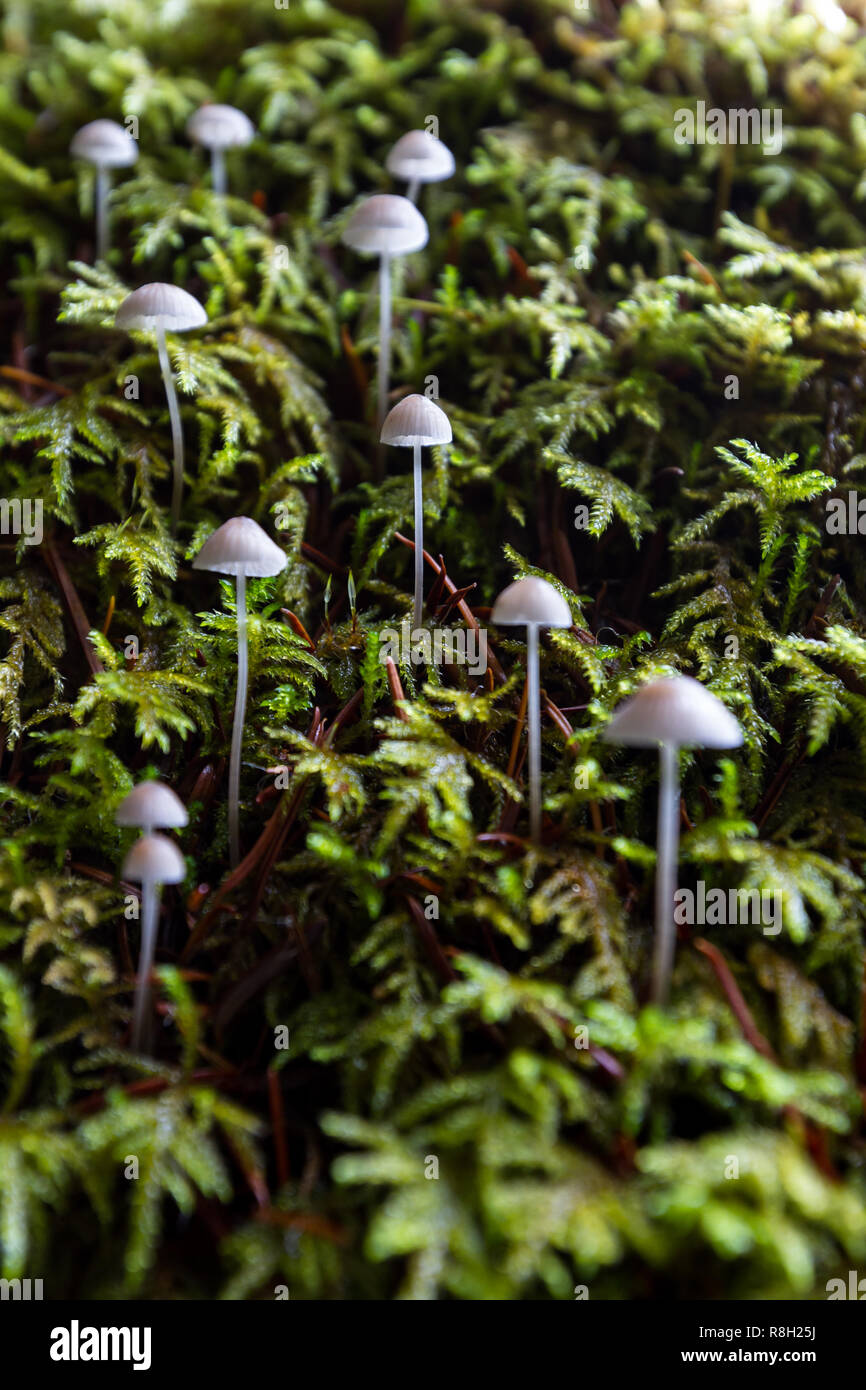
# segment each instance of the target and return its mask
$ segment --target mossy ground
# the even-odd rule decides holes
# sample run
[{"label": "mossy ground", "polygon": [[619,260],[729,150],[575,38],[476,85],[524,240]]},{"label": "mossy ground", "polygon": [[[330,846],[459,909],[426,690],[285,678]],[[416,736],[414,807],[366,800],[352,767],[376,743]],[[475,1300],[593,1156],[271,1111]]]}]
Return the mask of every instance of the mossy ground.
[{"label": "mossy ground", "polygon": [[[0,963],[0,1249],[3,1275],[45,1277],[45,1297],[248,1298],[431,1298],[620,1299],[823,1297],[826,1281],[866,1261],[863,998],[866,706],[863,535],[828,532],[826,500],[858,493],[864,465],[866,37],[830,0],[542,3],[274,4],[224,0],[33,3],[5,5],[0,111],[4,352],[0,378],[3,495],[44,501],[43,545],[2,540]],[[429,623],[455,625],[454,588],[483,625],[495,594],[518,573],[544,573],[568,597],[575,625],[544,640],[546,826],[541,849],[526,843],[522,741],[514,737],[524,683],[521,633],[490,630],[490,676],[404,664],[389,684],[376,637],[410,611],[412,506],[409,458],[374,447],[375,272],[339,243],[354,200],[392,187],[382,167],[393,139],[433,115],[457,159],[457,176],[422,193],[430,245],[398,267],[394,395],[437,382],[456,439],[425,464],[427,546],[449,577],[428,567]],[[778,936],[736,926],[683,929],[668,1010],[648,1008],[657,769],[652,754],[611,749],[597,737],[612,708],[649,673],[695,674],[730,706],[746,732],[741,752],[685,758],[680,883],[781,891],[785,918]],[[186,885],[166,893],[160,940],[160,1038],[152,1061],[126,1048],[138,931],[117,873],[130,837],[113,825],[116,803],[145,774],[161,776],[190,804]],[[252,515],[288,549],[285,573],[251,585],[252,684],[242,778],[245,865],[227,874],[225,786],[235,668],[231,590],[189,564],[207,534],[232,514]],[[187,483],[177,544],[166,529],[172,447],[153,344],[113,329],[115,307],[137,283],[179,283],[207,304],[208,328],[172,342],[187,444]],[[67,156],[73,131],[95,116],[138,117],[141,161],[115,182],[111,265],[92,269],[91,181]],[[182,130],[192,108],[210,98],[242,106],[261,133],[230,165],[231,198],[220,204]],[[697,102],[782,110],[786,144],[775,157],[754,145],[677,145],[674,113]]]}]

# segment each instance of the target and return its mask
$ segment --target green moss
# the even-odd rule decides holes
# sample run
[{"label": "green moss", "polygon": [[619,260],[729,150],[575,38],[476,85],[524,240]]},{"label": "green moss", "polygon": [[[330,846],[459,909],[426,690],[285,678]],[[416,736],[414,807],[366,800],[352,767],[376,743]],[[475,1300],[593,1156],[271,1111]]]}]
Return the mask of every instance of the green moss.
[{"label": "green moss", "polygon": [[[45,542],[0,538],[0,806],[0,1263],[4,1276],[46,1277],[46,1296],[273,1298],[478,1298],[646,1298],[823,1297],[826,1281],[866,1258],[862,1115],[866,673],[863,536],[829,529],[827,502],[857,493],[864,463],[866,36],[823,27],[810,0],[761,17],[747,1],[671,0],[581,11],[565,0],[474,7],[460,0],[253,7],[245,0],[67,5],[8,6],[0,71],[0,150],[6,363],[0,375],[0,475],[4,497],[43,500]],[[421,194],[431,241],[396,269],[394,390],[438,388],[455,443],[425,462],[426,537],[449,579],[427,571],[430,625],[459,624],[450,588],[481,615],[515,574],[544,573],[570,602],[575,626],[543,641],[545,838],[527,845],[521,748],[513,746],[525,651],[515,631],[490,632],[491,672],[399,665],[405,704],[378,659],[378,635],[411,613],[412,472],[401,452],[375,449],[376,274],[339,242],[353,200],[389,185],[382,163],[394,139],[432,114],[457,158],[457,176]],[[656,770],[652,755],[610,748],[597,737],[612,708],[649,674],[693,673],[735,711],[746,738],[736,755],[685,760],[681,883],[782,892],[785,914],[776,936],[745,926],[684,928],[667,1011],[645,1007],[652,929]],[[130,839],[112,813],[135,779],[159,775],[189,803],[186,885],[166,893],[159,941],[161,1034],[153,1060],[125,1050],[137,937],[133,893],[115,877]],[[225,785],[234,678],[232,590],[189,564],[208,533],[234,513],[252,515],[287,548],[286,572],[250,586],[251,683],[242,777],[244,865],[227,876]],[[153,343],[114,330],[114,310],[131,287],[155,279],[182,284],[207,305],[208,327],[170,343],[184,422],[188,472],[178,541],[168,534],[172,442]],[[115,181],[111,264],[92,269],[92,185],[67,154],[76,127],[98,116],[138,117],[141,160]],[[231,198],[218,202],[182,127],[205,98],[241,105],[261,133],[230,165]],[[782,110],[785,146],[676,144],[675,112],[696,103]]]}]

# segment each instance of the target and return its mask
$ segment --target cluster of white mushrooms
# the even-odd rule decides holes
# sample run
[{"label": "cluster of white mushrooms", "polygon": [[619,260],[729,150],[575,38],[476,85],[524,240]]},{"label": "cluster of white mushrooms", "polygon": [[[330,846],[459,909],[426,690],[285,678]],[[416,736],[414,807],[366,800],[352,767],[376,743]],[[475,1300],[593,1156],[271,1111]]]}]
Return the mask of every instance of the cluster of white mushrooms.
[{"label": "cluster of white mushrooms", "polygon": [[[110,247],[108,209],[110,190],[110,170],[132,166],[138,159],[138,143],[126,128],[111,119],[99,119],[88,123],[75,134],[70,147],[73,156],[95,167],[96,175],[96,222],[97,228],[96,251],[97,259],[103,259]],[[210,102],[194,112],[187,123],[186,133],[193,142],[211,152],[211,181],[214,194],[224,196],[227,190],[225,163],[225,152],[229,149],[243,147],[250,143],[255,133],[254,127],[246,114],[234,107]]]},{"label": "cluster of white mushrooms", "polygon": [[391,322],[391,259],[420,250],[426,245],[429,233],[427,223],[415,205],[420,184],[445,180],[455,172],[454,156],[443,142],[426,130],[414,130],[399,139],[385,160],[388,172],[408,183],[407,196],[376,194],[364,200],[353,213],[343,232],[344,243],[361,254],[380,256],[380,295],[378,401],[377,424],[380,429],[385,419],[389,389]]},{"label": "cluster of white mushrooms", "polygon": [[160,889],[161,885],[181,883],[186,875],[186,864],[175,843],[166,836],[155,833],[157,828],[183,828],[188,822],[187,811],[173,790],[159,782],[145,781],[137,785],[121,802],[115,814],[116,823],[122,827],[135,826],[142,831],[141,837],[134,843],[122,866],[123,877],[141,884],[141,941],[133,1017],[132,1042],[136,1049],[146,1045],[151,972],[155,953]]},{"label": "cluster of white mushrooms", "polygon": [[[426,130],[415,130],[400,138],[385,161],[389,172],[407,182],[407,196],[376,194],[359,203],[344,228],[343,242],[360,253],[380,257],[379,355],[377,424],[382,444],[412,449],[415,516],[413,626],[419,628],[423,614],[423,529],[422,448],[447,444],[453,436],[445,411],[423,394],[409,394],[388,411],[391,325],[391,261],[421,249],[428,241],[428,225],[416,205],[420,184],[446,179],[455,171],[454,158],[445,145]],[[602,735],[607,741],[660,748],[656,892],[656,939],[653,970],[653,999],[660,1003],[666,998],[675,948],[674,902],[680,815],[679,751],[681,747],[729,748],[742,743],[740,726],[723,704],[696,680],[678,675],[649,682],[617,709]],[[173,791],[159,783],[143,782],[124,799],[117,811],[117,824],[138,826],[143,832],[123,862],[123,876],[142,884],[141,946],[133,1018],[133,1046],[146,1046],[150,974],[155,950],[160,885],[183,882],[186,866],[174,842],[155,830],[185,826],[188,813]],[[228,817],[231,868],[240,864],[240,771],[248,679],[246,577],[274,576],[285,568],[287,557],[251,517],[231,517],[208,538],[193,562],[195,568],[232,576],[236,579],[238,672],[229,766]],[[532,575],[513,582],[497,597],[491,616],[494,624],[525,626],[527,634],[527,717],[530,838],[541,841],[542,823],[539,633],[544,628],[571,628],[572,615],[565,597],[545,579]],[[115,316],[118,328],[154,333],[171,421],[173,449],[172,531],[179,521],[183,481],[183,436],[165,334],[201,327],[208,320],[203,306],[182,288],[154,282],[140,287],[124,300]],[[71,152],[93,163],[97,172],[97,254],[107,251],[109,170],[134,163],[138,145],[117,123],[100,119],[78,131]],[[233,108],[214,104],[201,107],[188,122],[189,137],[211,151],[213,192],[226,194],[225,150],[248,144],[255,132],[247,116]]]}]

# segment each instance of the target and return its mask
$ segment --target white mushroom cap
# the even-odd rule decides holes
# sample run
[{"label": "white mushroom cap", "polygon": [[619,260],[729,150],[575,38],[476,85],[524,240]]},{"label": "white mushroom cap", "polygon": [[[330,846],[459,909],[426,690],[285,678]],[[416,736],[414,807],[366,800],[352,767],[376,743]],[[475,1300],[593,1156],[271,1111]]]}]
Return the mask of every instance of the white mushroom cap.
[{"label": "white mushroom cap", "polygon": [[737,720],[719,699],[697,681],[688,676],[679,675],[649,682],[617,708],[611,720],[601,733],[606,741],[636,746],[655,746],[662,743],[677,746],[700,746],[712,748],[728,748],[739,746],[743,741],[742,730]]},{"label": "white mushroom cap", "polygon": [[254,137],[255,129],[247,114],[229,105],[213,103],[204,105],[194,112],[187,122],[186,131],[189,138],[208,149],[224,150],[248,145]]},{"label": "white mushroom cap", "polygon": [[545,580],[537,576],[531,576],[517,580],[505,588],[496,599],[490,618],[496,624],[558,627],[571,628],[573,620],[568,604],[559,592]]},{"label": "white mushroom cap", "polygon": [[115,813],[115,822],[121,826],[155,826],[173,828],[187,826],[188,815],[185,807],[174,791],[163,783],[149,780],[140,783],[122,800]]},{"label": "white mushroom cap", "polygon": [[252,518],[242,516],[231,518],[210,535],[193,561],[193,568],[228,574],[260,577],[277,575],[287,565],[287,556]]},{"label": "white mushroom cap", "polygon": [[424,129],[415,129],[402,136],[391,149],[386,160],[386,169],[396,177],[412,182],[436,182],[449,178],[455,171],[455,157],[444,143]]},{"label": "white mushroom cap", "polygon": [[393,407],[384,420],[380,436],[381,442],[398,447],[409,447],[419,444],[423,446],[451,442],[452,432],[448,418],[442,409],[425,395],[410,394]]},{"label": "white mushroom cap", "polygon": [[182,288],[162,282],[153,282],[139,287],[124,299],[116,313],[115,322],[118,327],[130,330],[154,331],[158,319],[166,331],[177,332],[203,326],[207,321],[207,315],[200,302]]},{"label": "white mushroom cap", "polygon": [[413,203],[400,195],[378,194],[367,199],[356,208],[343,231],[342,238],[345,244],[362,253],[401,255],[420,250],[427,242],[429,233],[426,221]]},{"label": "white mushroom cap", "polygon": [[87,161],[99,168],[128,167],[137,161],[139,153],[138,144],[124,127],[109,119],[98,119],[85,125],[77,131],[71,143],[70,151],[73,156]]},{"label": "white mushroom cap", "polygon": [[159,834],[142,836],[133,846],[125,858],[122,868],[123,878],[142,883],[173,884],[182,882],[186,876],[186,862],[173,841]]}]

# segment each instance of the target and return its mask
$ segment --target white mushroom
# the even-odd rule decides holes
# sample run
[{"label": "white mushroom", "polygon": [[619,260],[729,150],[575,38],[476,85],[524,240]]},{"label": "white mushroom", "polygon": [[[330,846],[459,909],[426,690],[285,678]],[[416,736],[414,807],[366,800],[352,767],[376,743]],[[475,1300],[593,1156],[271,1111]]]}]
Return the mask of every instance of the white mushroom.
[{"label": "white mushroom", "polygon": [[396,447],[413,447],[413,463],[415,548],[413,625],[417,628],[422,620],[423,594],[423,503],[421,457],[421,447],[451,442],[452,436],[450,423],[443,410],[425,395],[411,394],[398,403],[388,414],[382,427],[380,439],[383,443]]},{"label": "white mushroom", "polygon": [[416,203],[420,184],[445,180],[453,175],[455,168],[454,156],[444,143],[425,129],[415,129],[402,136],[393,146],[386,159],[386,169],[396,177],[406,180],[408,184],[406,197],[412,202]]},{"label": "white mushroom", "polygon": [[532,840],[539,841],[541,832],[541,728],[538,635],[540,627],[572,627],[572,617],[568,604],[559,592],[545,580],[537,576],[530,576],[514,582],[500,593],[491,612],[491,620],[498,625],[525,625],[527,629],[527,680],[528,690],[527,709],[530,803],[530,828]]},{"label": "white mushroom", "polygon": [[676,936],[674,914],[679,837],[680,801],[679,747],[687,746],[726,748],[738,746],[743,742],[741,726],[720,700],[695,679],[683,675],[651,681],[617,708],[601,736],[608,741],[637,747],[659,746],[660,772],[657,831],[656,926],[652,992],[654,1001],[661,1004],[666,999],[673,962]]},{"label": "white mushroom", "polygon": [[153,282],[140,287],[124,299],[116,313],[115,322],[118,327],[131,331],[155,332],[159,361],[168,403],[173,443],[173,482],[171,516],[171,530],[175,531],[179,520],[183,481],[184,453],[181,420],[165,336],[166,331],[184,331],[203,326],[207,321],[207,315],[200,302],[182,288],[162,282]]},{"label": "white mushroom", "polygon": [[225,194],[227,189],[224,154],[227,149],[247,146],[254,138],[255,128],[245,113],[232,106],[214,103],[202,105],[188,120],[186,129],[189,139],[211,151],[212,186],[215,193],[221,196]]},{"label": "white mushroom", "polygon": [[181,883],[186,875],[186,864],[176,845],[166,837],[156,834],[148,834],[139,839],[132,847],[123,863],[122,875],[125,879],[140,882],[142,887],[141,943],[134,1005],[132,1039],[134,1048],[140,1048],[144,1042],[146,1012],[150,996],[150,978],[155,952],[160,885]]},{"label": "white mushroom", "polygon": [[287,555],[267,535],[253,519],[246,517],[235,517],[226,522],[209,537],[193,561],[193,568],[235,576],[237,598],[238,675],[230,755],[228,820],[231,864],[234,869],[240,861],[239,816],[239,782],[248,677],[247,617],[246,606],[246,577],[276,576],[287,565]]},{"label": "white mushroom", "polygon": [[427,224],[417,208],[405,197],[382,194],[368,198],[356,208],[343,232],[343,243],[363,254],[378,254],[380,258],[380,314],[379,335],[380,341],[377,426],[381,429],[386,414],[390,371],[391,316],[391,258],[418,251],[426,245],[428,238]]},{"label": "white mushroom", "polygon": [[73,156],[92,164],[96,170],[96,222],[97,234],[96,259],[104,259],[109,247],[108,203],[111,169],[130,166],[137,161],[139,152],[137,143],[125,128],[112,120],[100,119],[87,124],[77,131],[71,143],[70,151]]},{"label": "white mushroom", "polygon": [[144,834],[148,835],[156,828],[181,828],[188,824],[187,810],[174,791],[163,783],[149,780],[140,783],[121,801],[115,813],[115,822],[120,826],[135,826],[141,828]]}]

